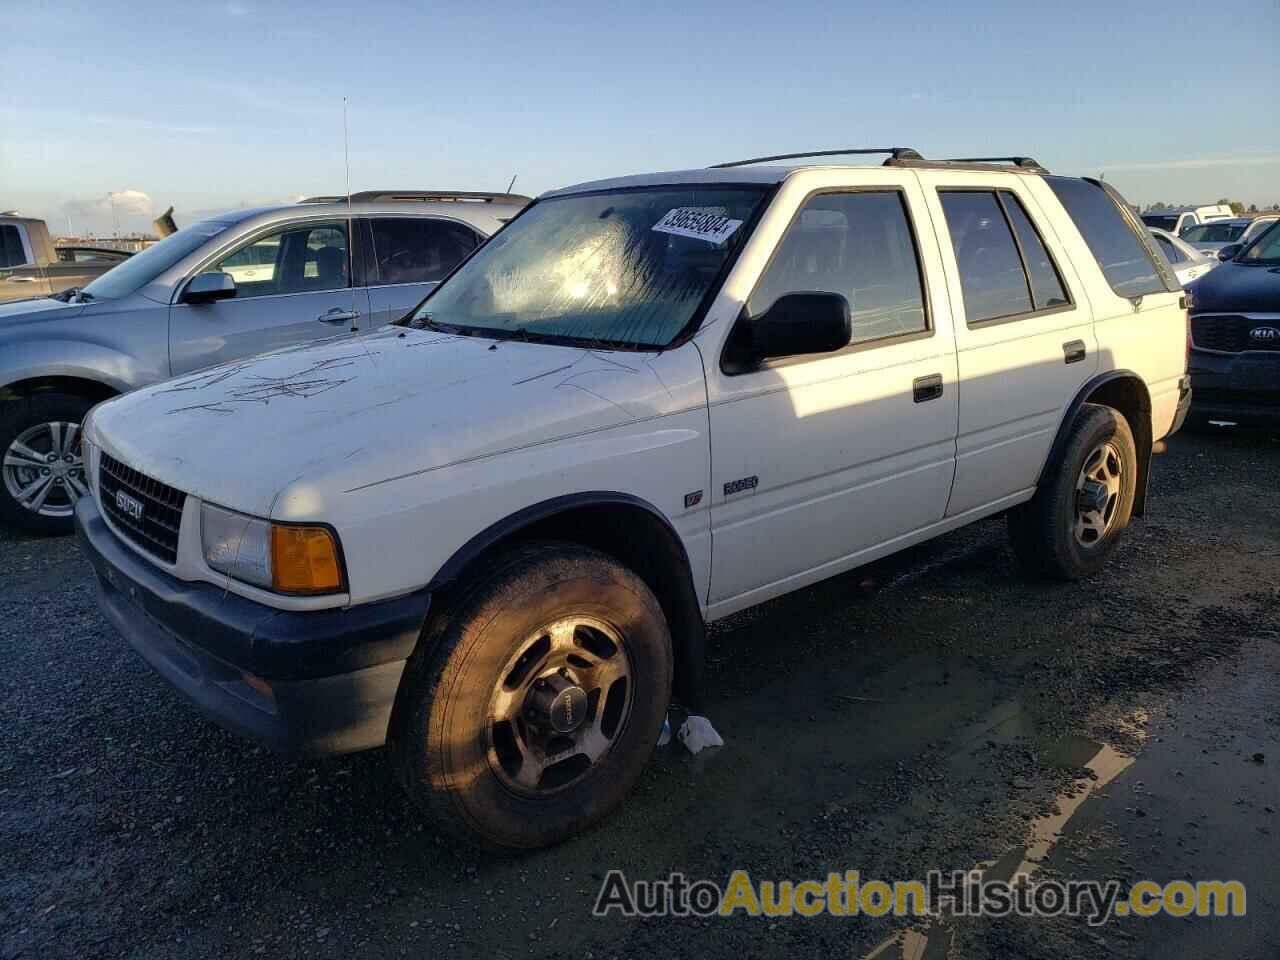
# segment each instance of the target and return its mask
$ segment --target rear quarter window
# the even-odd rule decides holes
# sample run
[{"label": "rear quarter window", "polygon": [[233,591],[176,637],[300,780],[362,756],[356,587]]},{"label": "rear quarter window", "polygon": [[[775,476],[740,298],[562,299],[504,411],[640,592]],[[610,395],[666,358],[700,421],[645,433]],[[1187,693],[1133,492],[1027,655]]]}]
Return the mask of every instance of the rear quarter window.
[{"label": "rear quarter window", "polygon": [[16,226],[10,224],[0,225],[0,268],[20,266],[26,264],[26,255],[21,234]]},{"label": "rear quarter window", "polygon": [[1112,289],[1119,296],[1129,298],[1166,292],[1170,289],[1151,251],[1111,197],[1102,187],[1085,180],[1061,177],[1045,177],[1047,182],[1074,221]]}]

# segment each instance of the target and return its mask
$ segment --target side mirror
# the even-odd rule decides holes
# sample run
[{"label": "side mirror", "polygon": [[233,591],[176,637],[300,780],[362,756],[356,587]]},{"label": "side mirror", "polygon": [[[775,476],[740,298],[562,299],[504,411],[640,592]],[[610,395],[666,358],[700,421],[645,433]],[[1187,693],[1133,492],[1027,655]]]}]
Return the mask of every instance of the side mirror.
[{"label": "side mirror", "polygon": [[1244,247],[1244,244],[1238,243],[1231,243],[1219,249],[1217,256],[1220,261],[1225,261],[1234,259],[1241,251]]},{"label": "side mirror", "polygon": [[826,292],[799,292],[782,295],[765,313],[753,318],[743,318],[735,331],[725,360],[740,371],[749,369],[765,359],[834,352],[850,344],[852,333],[849,303],[843,295]]},{"label": "side mirror", "polygon": [[202,304],[236,297],[235,281],[231,274],[223,272],[210,272],[197,275],[188,283],[181,297],[181,302],[189,304]]}]

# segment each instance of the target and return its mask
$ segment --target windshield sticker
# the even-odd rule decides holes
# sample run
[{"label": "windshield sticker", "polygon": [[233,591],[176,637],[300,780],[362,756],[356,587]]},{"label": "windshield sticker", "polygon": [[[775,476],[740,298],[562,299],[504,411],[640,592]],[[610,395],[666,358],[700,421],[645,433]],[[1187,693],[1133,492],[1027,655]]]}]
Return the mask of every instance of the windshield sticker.
[{"label": "windshield sticker", "polygon": [[683,207],[671,210],[652,227],[653,231],[707,241],[714,245],[724,243],[744,222],[738,219],[731,219],[722,213],[709,211],[705,208]]}]

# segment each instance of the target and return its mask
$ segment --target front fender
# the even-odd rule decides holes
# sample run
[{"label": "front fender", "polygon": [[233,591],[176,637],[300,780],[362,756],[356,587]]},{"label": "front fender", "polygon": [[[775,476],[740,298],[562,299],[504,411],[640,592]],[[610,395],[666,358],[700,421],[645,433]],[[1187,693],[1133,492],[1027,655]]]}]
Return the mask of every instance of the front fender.
[{"label": "front fender", "polygon": [[28,380],[52,377],[64,377],[80,379],[104,385],[120,394],[165,378],[167,371],[140,363],[137,358],[115,348],[87,341],[62,339],[19,340],[14,343],[6,338],[0,341],[0,390]]}]

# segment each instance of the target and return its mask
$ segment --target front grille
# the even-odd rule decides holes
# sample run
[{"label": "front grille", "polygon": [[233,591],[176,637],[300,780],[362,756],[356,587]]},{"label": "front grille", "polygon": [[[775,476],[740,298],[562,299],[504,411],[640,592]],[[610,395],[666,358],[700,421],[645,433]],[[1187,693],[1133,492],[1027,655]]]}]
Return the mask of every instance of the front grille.
[{"label": "front grille", "polygon": [[1205,315],[1191,317],[1193,346],[1203,349],[1231,353],[1250,351],[1280,351],[1280,336],[1266,339],[1257,339],[1251,336],[1251,331],[1260,328],[1280,329],[1280,320],[1262,320],[1241,315]]},{"label": "front grille", "polygon": [[[180,525],[186,494],[151,478],[103,453],[100,458],[98,483],[102,508],[118,532],[150,554],[170,564],[176,563]],[[117,500],[120,493],[142,505],[141,515],[136,517],[124,510]]]}]

